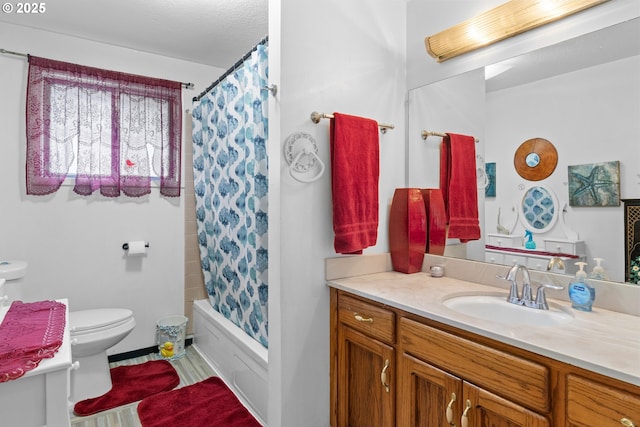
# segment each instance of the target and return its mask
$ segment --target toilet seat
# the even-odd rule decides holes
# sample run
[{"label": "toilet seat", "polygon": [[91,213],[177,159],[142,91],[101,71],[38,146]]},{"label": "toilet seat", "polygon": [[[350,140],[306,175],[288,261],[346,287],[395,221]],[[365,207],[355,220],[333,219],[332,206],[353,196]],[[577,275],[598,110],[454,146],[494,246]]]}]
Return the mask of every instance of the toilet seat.
[{"label": "toilet seat", "polygon": [[76,311],[70,311],[69,317],[70,332],[72,336],[77,336],[87,334],[93,334],[100,331],[113,329],[133,321],[133,313],[130,309],[114,308],[103,308],[99,309],[92,309]]}]

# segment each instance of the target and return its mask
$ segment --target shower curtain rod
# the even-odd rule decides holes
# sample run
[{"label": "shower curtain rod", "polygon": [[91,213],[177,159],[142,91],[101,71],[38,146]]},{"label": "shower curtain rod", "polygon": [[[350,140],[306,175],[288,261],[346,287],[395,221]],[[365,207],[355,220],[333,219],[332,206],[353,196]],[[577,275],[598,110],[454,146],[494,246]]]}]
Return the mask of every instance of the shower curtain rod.
[{"label": "shower curtain rod", "polygon": [[[19,56],[27,58],[29,57],[29,54],[11,51],[4,49],[0,48],[0,54],[5,54]],[[192,83],[181,83],[184,88],[188,89],[192,89],[194,88],[194,84]]]},{"label": "shower curtain rod", "polygon": [[[421,134],[423,140],[425,140],[430,136],[446,137],[447,135],[448,134],[438,132],[423,130]],[[478,138],[474,138],[475,142],[478,143],[479,141],[479,139]]]},{"label": "shower curtain rod", "polygon": [[193,103],[198,101],[214,88],[223,80],[245,62],[258,47],[268,41],[268,36],[266,36],[259,42],[248,52],[239,60],[231,67],[226,71],[216,80],[211,84],[202,92],[197,96],[193,98]]}]

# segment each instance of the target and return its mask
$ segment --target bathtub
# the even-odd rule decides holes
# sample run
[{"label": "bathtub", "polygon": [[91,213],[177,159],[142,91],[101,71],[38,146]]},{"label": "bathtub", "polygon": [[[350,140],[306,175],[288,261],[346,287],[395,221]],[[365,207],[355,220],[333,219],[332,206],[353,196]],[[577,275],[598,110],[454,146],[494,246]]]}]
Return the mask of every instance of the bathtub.
[{"label": "bathtub", "polygon": [[194,347],[248,409],[262,424],[266,426],[267,414],[268,358],[268,350],[248,335],[241,329],[212,308],[208,300],[194,300],[193,321],[194,332],[193,343]]}]

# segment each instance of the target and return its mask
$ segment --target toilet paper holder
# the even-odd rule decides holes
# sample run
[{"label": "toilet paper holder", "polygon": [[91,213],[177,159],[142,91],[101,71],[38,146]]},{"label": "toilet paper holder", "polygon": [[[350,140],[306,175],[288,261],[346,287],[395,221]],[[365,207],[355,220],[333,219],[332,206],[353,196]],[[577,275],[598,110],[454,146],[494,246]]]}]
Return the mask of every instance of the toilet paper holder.
[{"label": "toilet paper holder", "polygon": [[[122,249],[126,251],[129,250],[129,245],[128,243],[125,243],[122,245]],[[149,248],[149,244],[147,241],[145,244],[145,248]]]}]

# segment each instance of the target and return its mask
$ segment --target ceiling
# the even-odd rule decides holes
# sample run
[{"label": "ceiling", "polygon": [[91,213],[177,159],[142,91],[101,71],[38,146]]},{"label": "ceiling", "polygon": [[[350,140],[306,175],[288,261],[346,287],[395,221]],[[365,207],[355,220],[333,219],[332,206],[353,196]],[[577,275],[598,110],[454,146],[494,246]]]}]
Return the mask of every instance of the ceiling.
[{"label": "ceiling", "polygon": [[[226,69],[230,67],[264,37],[268,30],[268,0],[56,0],[44,3],[46,10],[40,14],[0,13],[0,22],[4,22],[31,27],[90,40]],[[2,40],[0,47],[11,51],[10,41]]]}]

